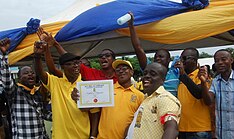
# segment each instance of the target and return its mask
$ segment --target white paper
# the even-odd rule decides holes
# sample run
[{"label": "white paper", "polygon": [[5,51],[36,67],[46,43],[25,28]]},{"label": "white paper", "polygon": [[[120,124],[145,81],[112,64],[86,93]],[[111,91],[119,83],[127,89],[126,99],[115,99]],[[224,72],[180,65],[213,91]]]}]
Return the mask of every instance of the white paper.
[{"label": "white paper", "polygon": [[114,106],[114,91],[113,80],[98,80],[94,81],[88,81],[78,82],[77,85],[77,89],[79,90],[80,96],[79,100],[77,102],[78,108],[84,108],[103,107],[109,107]]}]

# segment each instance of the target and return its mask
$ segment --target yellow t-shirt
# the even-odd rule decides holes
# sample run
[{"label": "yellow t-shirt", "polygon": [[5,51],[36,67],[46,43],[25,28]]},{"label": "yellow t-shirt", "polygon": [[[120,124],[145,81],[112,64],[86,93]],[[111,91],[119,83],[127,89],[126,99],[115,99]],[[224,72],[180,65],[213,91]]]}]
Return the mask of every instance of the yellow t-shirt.
[{"label": "yellow t-shirt", "polygon": [[99,132],[98,139],[123,139],[124,137],[124,133],[127,126],[129,126],[133,119],[134,115],[144,98],[144,97],[143,93],[137,90],[133,85],[125,90],[117,81],[114,86],[114,93],[115,91],[114,98],[114,107],[106,107],[102,108],[100,120],[99,125]]},{"label": "yellow t-shirt", "polygon": [[[163,127],[163,125],[161,121],[161,118],[166,117],[166,115],[172,115],[174,120],[178,121],[179,122],[180,117],[181,107],[180,103],[176,97],[174,96],[169,92],[165,90],[163,86],[160,86],[156,91],[144,100],[139,108],[137,115],[134,117],[134,121],[131,126],[131,128],[135,128],[133,130],[133,135],[131,135],[133,139],[158,139],[162,138],[164,132]],[[165,118],[163,122],[170,120]]]},{"label": "yellow t-shirt", "polygon": [[89,138],[90,130],[90,124],[88,112],[84,112],[80,111],[81,110],[77,108],[77,105],[71,97],[71,93],[74,87],[76,87],[76,82],[80,82],[81,81],[81,77],[79,76],[77,80],[72,85],[63,74],[63,78],[59,78],[53,75],[51,75],[47,73],[48,77],[48,84],[44,86],[51,92],[51,98],[52,108],[53,116],[52,114],[53,125],[52,138],[55,139],[85,139]]},{"label": "yellow t-shirt", "polygon": [[[211,131],[211,123],[210,119],[209,108],[203,101],[203,99],[197,99],[194,97],[192,95],[184,84],[182,82],[179,84],[178,91],[178,98],[180,101],[182,106],[181,117],[179,125],[179,131],[184,132],[194,132]],[[189,74],[188,76],[192,79],[195,84],[200,84],[201,82],[199,78],[197,77],[198,73],[199,70],[197,68],[196,70]]]}]

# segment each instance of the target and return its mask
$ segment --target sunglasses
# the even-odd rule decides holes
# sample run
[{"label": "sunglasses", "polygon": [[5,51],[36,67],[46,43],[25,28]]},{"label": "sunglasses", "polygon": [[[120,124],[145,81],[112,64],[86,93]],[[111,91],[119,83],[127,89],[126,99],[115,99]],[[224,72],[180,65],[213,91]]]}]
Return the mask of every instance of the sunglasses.
[{"label": "sunglasses", "polygon": [[118,73],[122,70],[122,71],[126,72],[125,71],[129,69],[129,67],[127,66],[121,66],[123,67],[119,67],[115,69],[115,72]]},{"label": "sunglasses", "polygon": [[98,56],[99,58],[106,57],[104,58],[110,57],[113,55],[110,53],[106,53],[104,54],[99,54]]},{"label": "sunglasses", "polygon": [[191,56],[183,56],[179,58],[184,61],[191,59],[197,59],[195,57]]}]

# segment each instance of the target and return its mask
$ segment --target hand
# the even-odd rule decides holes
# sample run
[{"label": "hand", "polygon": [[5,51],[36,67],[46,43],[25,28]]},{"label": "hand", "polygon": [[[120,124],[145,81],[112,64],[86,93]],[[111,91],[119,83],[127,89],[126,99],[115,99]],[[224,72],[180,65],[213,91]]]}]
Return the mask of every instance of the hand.
[{"label": "hand", "polygon": [[10,46],[10,39],[9,38],[5,38],[1,40],[0,41],[0,48],[2,53],[5,54],[6,54],[7,51]]},{"label": "hand", "polygon": [[71,98],[76,102],[78,101],[80,97],[79,92],[77,89],[78,88],[74,88],[71,94]]},{"label": "hand", "polygon": [[127,13],[131,15],[131,18],[128,22],[128,26],[135,26],[133,25],[134,23],[134,16],[132,12],[130,11]]},{"label": "hand", "polygon": [[198,77],[201,81],[202,82],[206,82],[208,77],[208,74],[206,66],[201,66],[203,67],[199,67]]},{"label": "hand", "polygon": [[34,54],[42,55],[44,53],[46,48],[48,44],[46,42],[42,41],[35,41],[34,46]]},{"label": "hand", "polygon": [[44,31],[42,27],[39,27],[38,32],[37,30],[37,34],[40,40],[43,41],[47,42],[48,44],[48,46],[52,46],[57,42],[52,35],[52,33],[49,34],[48,32]]},{"label": "hand", "polygon": [[183,67],[183,62],[179,61],[177,61],[174,66],[175,68],[179,68],[180,74],[181,75],[185,74],[184,65]]}]

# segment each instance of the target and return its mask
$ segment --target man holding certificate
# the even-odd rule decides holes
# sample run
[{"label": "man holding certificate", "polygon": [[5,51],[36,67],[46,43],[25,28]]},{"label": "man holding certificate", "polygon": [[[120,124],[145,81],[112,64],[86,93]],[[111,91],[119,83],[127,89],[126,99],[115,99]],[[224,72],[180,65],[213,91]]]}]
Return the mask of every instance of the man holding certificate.
[{"label": "man holding certificate", "polygon": [[[73,90],[76,86],[76,83],[81,81],[80,72],[79,74],[80,68],[80,57],[70,53],[66,53],[60,56],[59,60],[59,64],[60,64],[64,71],[63,76],[59,78],[59,77],[50,74],[44,71],[42,65],[41,56],[44,52],[45,45],[48,45],[48,43],[41,43],[35,42],[34,53],[35,67],[36,73],[47,89],[51,92],[51,96],[53,117],[52,116],[53,121],[53,125],[52,138],[55,139],[75,139],[73,138],[85,139],[89,138],[94,133],[90,133],[90,121],[88,111],[83,111],[80,109],[78,109],[76,103],[71,99],[70,95]],[[90,112],[95,113],[99,111],[99,109],[91,109]],[[92,125],[97,125],[98,121],[92,121]]]},{"label": "man holding certificate", "polygon": [[[99,139],[117,139],[124,138],[126,128],[129,126],[133,119],[134,114],[137,110],[144,98],[144,94],[136,89],[132,83],[131,82],[131,78],[133,75],[133,68],[130,62],[129,61],[121,60],[115,60],[112,65],[115,70],[117,78],[118,81],[114,84],[114,107],[103,107],[101,111],[101,115],[98,128],[99,133],[97,137]],[[73,92],[72,96],[74,100],[78,100],[79,96]]]}]

